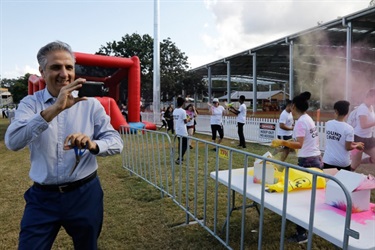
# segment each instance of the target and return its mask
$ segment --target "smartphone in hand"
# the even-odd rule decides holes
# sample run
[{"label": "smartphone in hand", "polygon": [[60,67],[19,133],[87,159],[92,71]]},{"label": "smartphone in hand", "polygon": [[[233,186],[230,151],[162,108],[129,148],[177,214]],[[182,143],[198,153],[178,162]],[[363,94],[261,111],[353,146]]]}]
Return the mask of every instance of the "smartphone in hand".
[{"label": "smartphone in hand", "polygon": [[104,87],[104,83],[103,82],[99,82],[87,81],[86,82],[82,84],[82,86],[78,91],[78,96],[81,97],[102,97],[106,95],[107,91]]}]

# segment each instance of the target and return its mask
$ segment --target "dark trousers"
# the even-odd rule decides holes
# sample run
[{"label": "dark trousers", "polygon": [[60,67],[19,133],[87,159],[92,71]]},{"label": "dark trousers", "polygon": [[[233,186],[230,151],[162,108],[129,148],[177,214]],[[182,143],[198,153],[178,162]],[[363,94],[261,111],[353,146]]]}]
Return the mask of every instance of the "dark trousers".
[{"label": "dark trousers", "polygon": [[239,122],[237,123],[238,127],[238,131],[239,141],[239,145],[244,147],[246,146],[245,139],[244,135],[243,128],[245,124],[243,123],[239,123]]},{"label": "dark trousers", "polygon": [[171,130],[172,134],[174,134],[174,128],[173,119],[169,120],[167,120],[167,123],[168,127],[167,131]]},{"label": "dark trousers", "polygon": [[42,190],[34,186],[30,187],[24,194],[26,204],[23,217],[21,223],[21,231],[19,237],[19,249],[33,249],[37,250],[46,249],[51,249],[54,241],[61,227],[64,227],[67,233],[72,237],[75,249],[82,249],[93,250],[97,249],[97,240],[101,231],[103,219],[103,192],[98,178],[97,178],[70,192],[62,193]]},{"label": "dark trousers", "polygon": [[[188,139],[185,137],[178,137],[178,142],[179,140],[178,146],[179,154],[179,158],[177,159],[181,159],[179,160],[183,161],[183,158],[188,146]],[[181,144],[182,142],[182,146]]]}]

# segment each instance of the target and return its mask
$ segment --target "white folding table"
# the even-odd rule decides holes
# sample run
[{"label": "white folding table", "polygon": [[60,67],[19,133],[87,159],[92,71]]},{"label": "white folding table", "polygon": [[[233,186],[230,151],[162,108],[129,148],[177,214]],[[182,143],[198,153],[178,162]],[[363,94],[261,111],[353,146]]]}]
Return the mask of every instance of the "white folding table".
[{"label": "white folding table", "polygon": [[[345,222],[346,212],[328,205],[324,203],[325,197],[325,189],[318,189],[316,195],[313,230],[314,234],[318,235],[339,247],[342,247],[345,227]],[[371,210],[352,214],[350,228],[359,233],[359,239],[349,238],[348,249],[375,250],[375,213]],[[288,193],[287,204],[286,218],[291,221],[307,229],[308,229],[310,210],[311,190],[304,190],[292,191]],[[282,214],[283,204],[283,193],[271,193],[265,192],[264,207],[280,215]],[[247,175],[246,197],[259,204],[261,203],[261,184],[253,183],[253,176]],[[243,194],[244,168],[240,169],[233,169],[231,177],[231,190]],[[218,171],[218,182],[227,186],[229,185],[229,170]],[[216,171],[210,173],[211,178],[216,179]],[[372,209],[375,204],[371,204]]]}]

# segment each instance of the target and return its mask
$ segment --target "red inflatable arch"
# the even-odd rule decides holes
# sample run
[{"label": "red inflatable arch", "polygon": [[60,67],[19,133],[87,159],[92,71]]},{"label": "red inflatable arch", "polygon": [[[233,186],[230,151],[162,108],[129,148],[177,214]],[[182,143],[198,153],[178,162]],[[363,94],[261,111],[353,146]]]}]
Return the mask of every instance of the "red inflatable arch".
[{"label": "red inflatable arch", "polygon": [[[128,125],[120,111],[115,100],[119,100],[120,92],[120,82],[127,77],[128,81],[128,122],[133,123],[140,123],[140,62],[138,57],[134,56],[130,58],[125,58],[109,56],[89,54],[79,52],[75,52],[76,62],[76,78],[84,78],[90,81],[104,82],[105,86],[109,89],[108,97],[97,98],[104,107],[107,113],[111,118],[111,124],[115,129],[119,129],[121,125]],[[32,94],[37,91],[45,88],[45,83],[44,79],[35,75],[30,75],[28,82],[28,94]],[[146,123],[146,128],[151,129],[156,129],[156,124]],[[109,73],[103,76],[103,72]]]},{"label": "red inflatable arch", "polygon": [[87,54],[85,53],[75,52],[76,61],[76,65],[92,67],[112,68],[116,69],[112,75],[101,77],[89,75],[81,75],[76,73],[77,78],[81,77],[91,81],[95,81],[104,82],[105,86],[109,88],[109,92],[108,96],[115,100],[119,100],[120,93],[119,92],[120,83],[126,76],[128,79],[128,122],[140,122],[140,65],[139,58],[135,56],[128,58],[123,58],[110,56]]}]

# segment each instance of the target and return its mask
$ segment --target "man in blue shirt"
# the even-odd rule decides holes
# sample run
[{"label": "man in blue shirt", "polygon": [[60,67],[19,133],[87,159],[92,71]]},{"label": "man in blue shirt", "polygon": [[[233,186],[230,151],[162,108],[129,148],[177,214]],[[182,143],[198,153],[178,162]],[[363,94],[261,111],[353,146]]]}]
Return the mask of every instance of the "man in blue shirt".
[{"label": "man in blue shirt", "polygon": [[[21,224],[21,229],[19,239],[19,249],[50,249],[62,225],[68,234],[72,237],[75,249],[97,249],[97,239],[100,234],[103,218],[103,192],[96,172],[98,167],[96,156],[105,156],[118,154],[122,151],[123,143],[120,134],[110,125],[110,120],[101,104],[95,98],[77,97],[76,92],[86,80],[80,78],[75,80],[75,57],[69,45],[59,41],[47,44],[40,49],[37,56],[40,72],[46,83],[46,88],[24,98],[15,112],[15,117],[5,133],[5,144],[10,149],[16,151],[28,146],[30,151],[31,166],[29,175],[35,184],[27,190],[24,195],[26,204]],[[76,153],[83,153],[79,161],[76,157]]]}]

